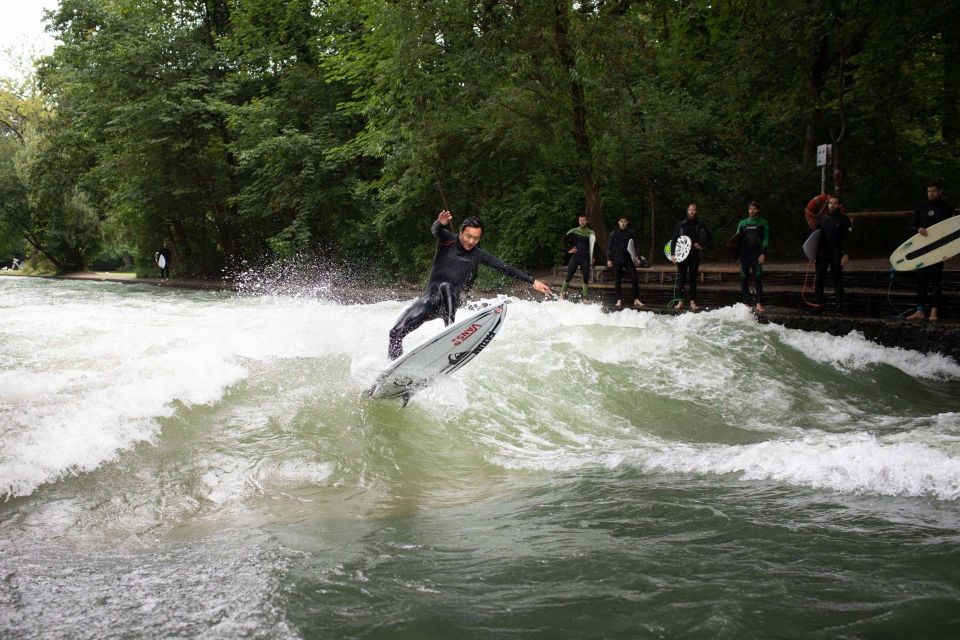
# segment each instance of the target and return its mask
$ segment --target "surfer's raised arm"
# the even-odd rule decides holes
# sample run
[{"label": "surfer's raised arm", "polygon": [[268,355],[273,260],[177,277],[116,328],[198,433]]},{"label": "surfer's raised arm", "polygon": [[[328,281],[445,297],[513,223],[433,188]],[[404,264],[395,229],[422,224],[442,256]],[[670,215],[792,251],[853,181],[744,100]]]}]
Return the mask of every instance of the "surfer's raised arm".
[{"label": "surfer's raised arm", "polygon": [[452,219],[452,215],[448,210],[444,210],[439,213],[437,220],[432,224],[431,231],[438,241],[445,242],[456,241],[456,236],[452,233],[444,228]]}]

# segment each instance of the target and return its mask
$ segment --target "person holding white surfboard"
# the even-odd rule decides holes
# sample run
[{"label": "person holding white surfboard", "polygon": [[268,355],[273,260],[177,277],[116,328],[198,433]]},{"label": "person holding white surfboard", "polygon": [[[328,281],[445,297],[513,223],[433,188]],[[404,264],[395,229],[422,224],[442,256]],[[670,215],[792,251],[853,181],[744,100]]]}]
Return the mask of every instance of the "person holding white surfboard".
[{"label": "person holding white surfboard", "polygon": [[395,361],[403,352],[403,338],[429,320],[441,318],[446,326],[454,322],[457,309],[460,305],[461,296],[472,288],[479,264],[485,265],[513,278],[529,283],[535,291],[549,295],[552,291],[548,285],[505,263],[478,247],[483,233],[483,222],[475,216],[467,217],[460,226],[459,235],[442,228],[452,220],[452,214],[446,210],[442,210],[430,229],[438,241],[427,287],[421,296],[401,314],[389,334],[388,358]]},{"label": "person holding white surfboard", "polygon": [[629,219],[625,216],[621,216],[618,220],[618,228],[609,235],[606,251],[608,259],[607,266],[612,269],[616,301],[615,306],[618,310],[623,307],[622,296],[622,278],[625,271],[632,284],[633,304],[635,308],[645,307],[639,297],[638,280],[634,262],[638,238],[635,230],[629,227]]},{"label": "person holding white surfboard", "polygon": [[[942,287],[940,283],[943,276],[943,261],[917,270],[917,310],[907,317],[907,320],[922,320],[926,317],[936,322],[939,318],[940,298],[942,294]],[[931,180],[927,185],[927,201],[913,209],[913,223],[910,230],[923,236],[927,236],[927,229],[938,223],[953,217],[954,213],[953,207],[943,201],[943,184],[935,180]],[[927,288],[930,288],[930,298],[929,315],[927,315]]]},{"label": "person holding white surfboard", "polygon": [[[944,266],[944,261],[920,268],[917,271],[917,307],[915,312],[906,319],[911,320],[921,320],[927,317],[932,321],[937,321],[941,303],[942,287],[941,283]],[[942,200],[943,190],[943,184],[937,181],[929,181],[927,188],[927,201],[915,207],[911,229],[922,236],[927,236],[929,227],[945,221],[954,216],[954,208]],[[927,313],[928,289],[930,289],[929,303],[929,317]]]},{"label": "person holding white surfboard", "polygon": [[[671,255],[670,260],[677,265],[677,296],[679,300],[676,305],[675,309],[682,309],[684,304],[684,292],[688,275],[690,279],[690,295],[689,299],[691,311],[699,308],[696,302],[701,250],[713,238],[706,225],[698,219],[698,209],[696,203],[690,203],[687,208],[686,215],[676,226],[670,245]],[[690,239],[691,247],[685,259],[677,260],[677,244],[684,235]]]},{"label": "person holding white surfboard", "polygon": [[161,281],[169,279],[169,274],[171,257],[171,253],[168,247],[168,243],[164,240],[160,249],[155,254],[155,261],[160,271],[160,279]]},{"label": "person holding white surfboard", "polygon": [[848,253],[852,222],[843,212],[839,196],[830,195],[828,201],[828,214],[819,219],[816,227],[821,233],[816,255],[816,272],[815,289],[817,307],[822,308],[827,271],[830,271],[835,292],[835,307],[838,311],[842,308],[844,292],[843,287],[843,270],[849,262]]}]

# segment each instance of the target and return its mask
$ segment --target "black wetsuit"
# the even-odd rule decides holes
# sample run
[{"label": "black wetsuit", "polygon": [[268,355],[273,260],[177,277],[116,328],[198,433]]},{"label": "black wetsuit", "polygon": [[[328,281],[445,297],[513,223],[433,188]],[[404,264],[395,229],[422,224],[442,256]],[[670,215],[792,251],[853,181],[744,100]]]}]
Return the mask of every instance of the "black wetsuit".
[{"label": "black wetsuit", "polygon": [[[942,275],[944,268],[944,262],[917,269],[917,308],[925,311],[927,307],[927,290],[931,289],[929,306],[939,308],[942,295]],[[916,233],[921,228],[927,228],[948,219],[954,215],[954,209],[942,200],[928,201],[915,208],[911,229]]]},{"label": "black wetsuit", "polygon": [[679,238],[684,235],[690,237],[691,247],[689,255],[683,262],[677,263],[677,284],[676,297],[684,299],[684,291],[688,275],[690,280],[690,300],[695,301],[697,296],[697,291],[701,250],[691,245],[698,243],[704,247],[712,239],[712,235],[706,226],[695,217],[692,221],[685,218],[676,225],[671,244],[671,252],[675,251],[676,243]]},{"label": "black wetsuit", "polygon": [[817,228],[821,230],[821,234],[816,256],[816,275],[815,288],[817,304],[822,306],[827,270],[831,273],[836,299],[836,306],[841,308],[843,300],[842,256],[848,254],[850,235],[852,228],[852,223],[846,215],[838,211],[822,217],[818,220]]},{"label": "black wetsuit", "polygon": [[490,267],[508,276],[531,284],[535,281],[531,276],[506,264],[482,249],[476,248],[468,251],[461,245],[457,236],[442,227],[439,221],[435,221],[431,229],[438,242],[427,287],[422,296],[403,312],[389,333],[388,357],[393,361],[403,353],[402,342],[404,337],[427,321],[442,318],[446,326],[454,321],[461,295],[469,292],[473,285],[480,264]]},{"label": "black wetsuit", "polygon": [[164,267],[160,268],[160,278],[161,280],[169,278],[169,272],[171,260],[171,253],[169,249],[164,247],[157,252],[156,257],[158,263],[161,256],[164,258],[165,263]]},{"label": "black wetsuit", "polygon": [[632,257],[628,250],[629,242],[633,240],[635,248],[638,243],[636,231],[631,228],[624,230],[617,228],[609,235],[606,251],[608,259],[613,263],[613,277],[615,288],[615,295],[617,300],[622,300],[622,277],[624,270],[632,283],[633,300],[639,299],[638,280]]}]

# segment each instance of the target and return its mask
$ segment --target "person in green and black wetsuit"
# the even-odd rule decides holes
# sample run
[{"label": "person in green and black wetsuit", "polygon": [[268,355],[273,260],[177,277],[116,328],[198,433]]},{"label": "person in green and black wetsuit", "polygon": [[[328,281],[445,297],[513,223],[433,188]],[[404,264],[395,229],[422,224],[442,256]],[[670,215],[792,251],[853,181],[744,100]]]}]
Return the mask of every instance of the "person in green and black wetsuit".
[{"label": "person in green and black wetsuit", "polygon": [[592,264],[592,253],[595,240],[595,233],[587,227],[588,219],[585,214],[578,217],[578,226],[568,231],[564,238],[569,260],[566,276],[561,288],[561,298],[566,299],[568,287],[578,268],[580,269],[583,281],[582,288],[582,302],[588,304],[590,275]]},{"label": "person in green and black wetsuit", "polygon": [[751,301],[749,287],[749,273],[753,272],[756,295],[755,312],[759,314],[765,311],[763,304],[762,270],[765,259],[765,254],[769,244],[769,225],[766,219],[760,216],[760,210],[757,202],[753,201],[748,204],[748,217],[740,221],[737,228],[737,232],[740,236],[739,251],[741,291],[745,304],[750,305]]},{"label": "person in green and black wetsuit", "polygon": [[839,311],[842,307],[844,294],[843,283],[843,269],[848,265],[850,236],[852,229],[852,222],[842,211],[842,206],[838,196],[830,195],[828,202],[828,215],[820,217],[816,228],[821,229],[821,236],[816,255],[816,274],[815,287],[817,306],[822,309],[827,271],[830,271],[835,291],[835,308]]}]

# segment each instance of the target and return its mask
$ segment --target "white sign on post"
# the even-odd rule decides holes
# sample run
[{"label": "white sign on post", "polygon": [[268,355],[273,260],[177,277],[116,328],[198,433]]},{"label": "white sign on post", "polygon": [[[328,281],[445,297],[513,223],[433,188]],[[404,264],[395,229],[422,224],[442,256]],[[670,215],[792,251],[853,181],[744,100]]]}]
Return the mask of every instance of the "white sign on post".
[{"label": "white sign on post", "polygon": [[817,147],[817,166],[822,167],[828,165],[831,159],[832,151],[832,144],[824,144]]}]

